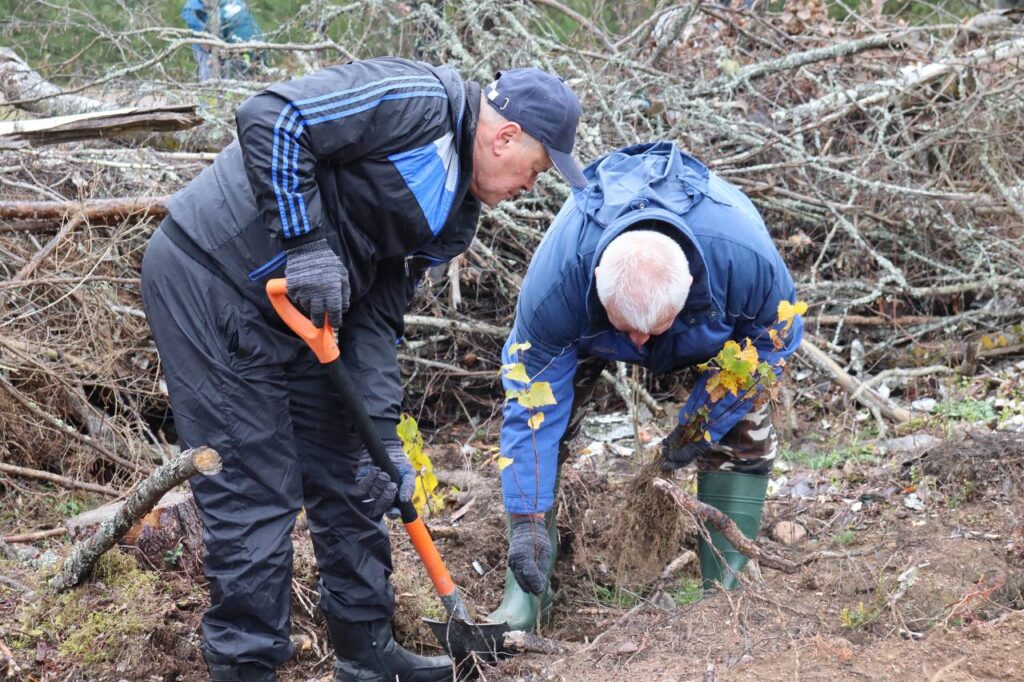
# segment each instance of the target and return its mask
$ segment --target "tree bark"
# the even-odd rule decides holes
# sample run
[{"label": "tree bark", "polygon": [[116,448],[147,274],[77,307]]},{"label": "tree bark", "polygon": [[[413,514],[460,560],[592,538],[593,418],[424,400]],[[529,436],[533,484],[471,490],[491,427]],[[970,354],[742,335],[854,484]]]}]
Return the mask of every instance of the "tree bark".
[{"label": "tree bark", "polygon": [[107,220],[119,220],[138,213],[145,213],[160,219],[167,214],[166,203],[170,196],[143,197],[124,199],[104,199],[81,202],[43,201],[34,202],[28,201],[0,201],[0,220],[57,220],[76,213],[91,222]]},{"label": "tree bark", "polygon": [[132,107],[108,111],[91,112],[38,119],[0,122],[0,149],[63,143],[88,139],[133,136],[144,133],[168,132],[188,129],[199,125],[202,121],[193,105]]},{"label": "tree bark", "polygon": [[65,591],[79,584],[93,568],[97,560],[120,540],[128,530],[148,512],[167,491],[197,474],[212,475],[219,473],[221,466],[220,456],[212,449],[205,446],[188,450],[169,463],[158,468],[128,497],[123,505],[111,519],[103,523],[95,534],[77,546],[72,553],[64,562],[61,572],[50,580],[50,586],[57,591]]},{"label": "tree bark", "polygon": [[61,88],[45,80],[12,50],[8,48],[0,48],[0,97],[9,100],[36,100],[20,105],[20,108],[38,115],[51,116],[59,116],[111,110],[117,108],[112,103],[83,96],[62,94]]}]

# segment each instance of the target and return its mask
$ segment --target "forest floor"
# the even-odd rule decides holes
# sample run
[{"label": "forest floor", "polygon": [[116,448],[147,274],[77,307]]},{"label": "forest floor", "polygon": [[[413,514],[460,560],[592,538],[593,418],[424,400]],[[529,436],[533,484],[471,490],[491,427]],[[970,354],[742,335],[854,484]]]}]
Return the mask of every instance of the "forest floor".
[{"label": "forest floor", "polygon": [[[560,556],[554,582],[558,589],[550,623],[541,632],[567,646],[564,655],[525,654],[480,670],[485,680],[986,680],[1024,680],[1024,433],[963,421],[934,422],[906,437],[862,440],[836,447],[820,441],[820,429],[806,428],[784,448],[776,468],[761,529],[761,542],[805,565],[792,576],[766,568],[748,567],[739,590],[701,595],[696,560],[669,577],[659,577],[669,560],[694,548],[696,528],[668,505],[650,504],[658,516],[622,537],[623,508],[636,504],[631,486],[639,461],[655,449],[658,426],[641,429],[644,456],[632,454],[633,429],[623,416],[588,421],[583,451],[564,468],[559,520]],[[56,541],[13,546],[19,555],[0,562],[6,581],[36,590],[31,594],[0,583],[0,640],[9,646],[25,680],[203,680],[206,676],[199,651],[199,623],[207,598],[201,580],[170,570],[141,570],[127,553],[109,552],[89,584],[64,595],[50,595],[41,585],[70,545]],[[483,615],[500,601],[506,547],[492,433],[467,444],[436,445],[429,451],[437,467],[462,489],[430,520],[451,572],[470,604]],[[297,656],[280,671],[283,680],[329,680],[332,657],[316,607],[315,564],[301,517],[296,529],[293,619]],[[408,646],[436,654],[438,645],[418,617],[439,615],[439,606],[403,532],[394,526],[396,634]],[[797,524],[807,537],[776,542],[780,521]],[[692,485],[693,472],[676,474],[684,488]]]}]

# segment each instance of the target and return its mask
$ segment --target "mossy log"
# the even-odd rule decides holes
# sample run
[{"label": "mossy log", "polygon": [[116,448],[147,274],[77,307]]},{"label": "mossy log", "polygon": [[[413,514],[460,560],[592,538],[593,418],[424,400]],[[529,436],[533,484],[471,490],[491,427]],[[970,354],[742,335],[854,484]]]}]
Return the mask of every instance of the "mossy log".
[{"label": "mossy log", "polygon": [[[154,507],[132,526],[118,541],[119,545],[134,548],[134,555],[142,568],[176,570],[192,576],[201,575],[203,548],[202,525],[195,502],[190,492],[173,490],[161,497]],[[67,520],[64,525],[69,538],[76,543],[86,540],[96,533],[100,526],[114,517],[122,507],[122,502],[117,501],[86,511]]]},{"label": "mossy log", "polygon": [[119,541],[144,517],[151,512],[159,500],[171,489],[197,474],[216,475],[221,469],[221,461],[217,452],[207,446],[188,450],[172,461],[158,468],[130,494],[117,511],[107,520],[101,523],[95,533],[77,545],[73,552],[65,559],[60,573],[50,580],[50,586],[57,591],[64,591],[81,583],[90,572],[99,558]]}]

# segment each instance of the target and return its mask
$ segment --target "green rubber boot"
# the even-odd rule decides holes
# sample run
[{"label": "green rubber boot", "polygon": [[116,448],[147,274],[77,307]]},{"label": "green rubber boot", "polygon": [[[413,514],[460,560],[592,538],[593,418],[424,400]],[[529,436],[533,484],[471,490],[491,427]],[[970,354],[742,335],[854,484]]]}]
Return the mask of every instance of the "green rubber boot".
[{"label": "green rubber boot", "polygon": [[[756,537],[766,497],[768,476],[722,471],[702,471],[698,473],[697,495],[698,499],[721,511],[734,521],[743,534],[752,539]],[[718,582],[727,590],[735,589],[738,585],[736,574],[747,564],[747,557],[735,549],[721,533],[709,527],[711,545],[700,535],[698,542],[698,551],[704,590],[712,590]]]},{"label": "green rubber boot", "polygon": [[[495,611],[488,615],[488,620],[497,623],[506,622],[512,630],[534,631],[537,623],[538,610],[540,610],[541,623],[544,624],[548,621],[553,594],[550,582],[557,556],[558,540],[556,513],[553,509],[545,513],[545,521],[552,547],[552,555],[546,572],[549,582],[543,594],[539,596],[526,592],[520,587],[511,570],[507,568],[503,601]],[[511,523],[511,515],[507,519]]]}]

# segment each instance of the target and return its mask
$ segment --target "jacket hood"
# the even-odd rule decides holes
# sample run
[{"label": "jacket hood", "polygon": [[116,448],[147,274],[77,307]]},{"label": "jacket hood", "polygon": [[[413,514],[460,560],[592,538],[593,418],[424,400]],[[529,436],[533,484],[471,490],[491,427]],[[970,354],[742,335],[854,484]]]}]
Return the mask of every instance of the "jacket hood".
[{"label": "jacket hood", "polygon": [[661,141],[633,145],[613,152],[592,162],[583,172],[589,183],[586,188],[577,192],[576,201],[588,218],[605,227],[623,215],[644,208],[661,208],[682,216],[707,195],[709,182],[709,169],[694,157],[682,152],[671,142]]},{"label": "jacket hood", "polygon": [[[595,267],[608,243],[626,229],[639,222],[653,220],[676,227],[681,238],[680,243],[687,258],[694,280],[684,309],[705,308],[712,300],[706,264],[700,245],[685,220],[685,215],[707,197],[710,173],[706,166],[693,157],[682,152],[670,141],[631,145],[593,161],[583,170],[589,185],[574,194],[575,202],[591,226],[603,230],[594,251],[593,263]],[[587,300],[593,312],[595,304],[600,308],[592,272]]]}]

